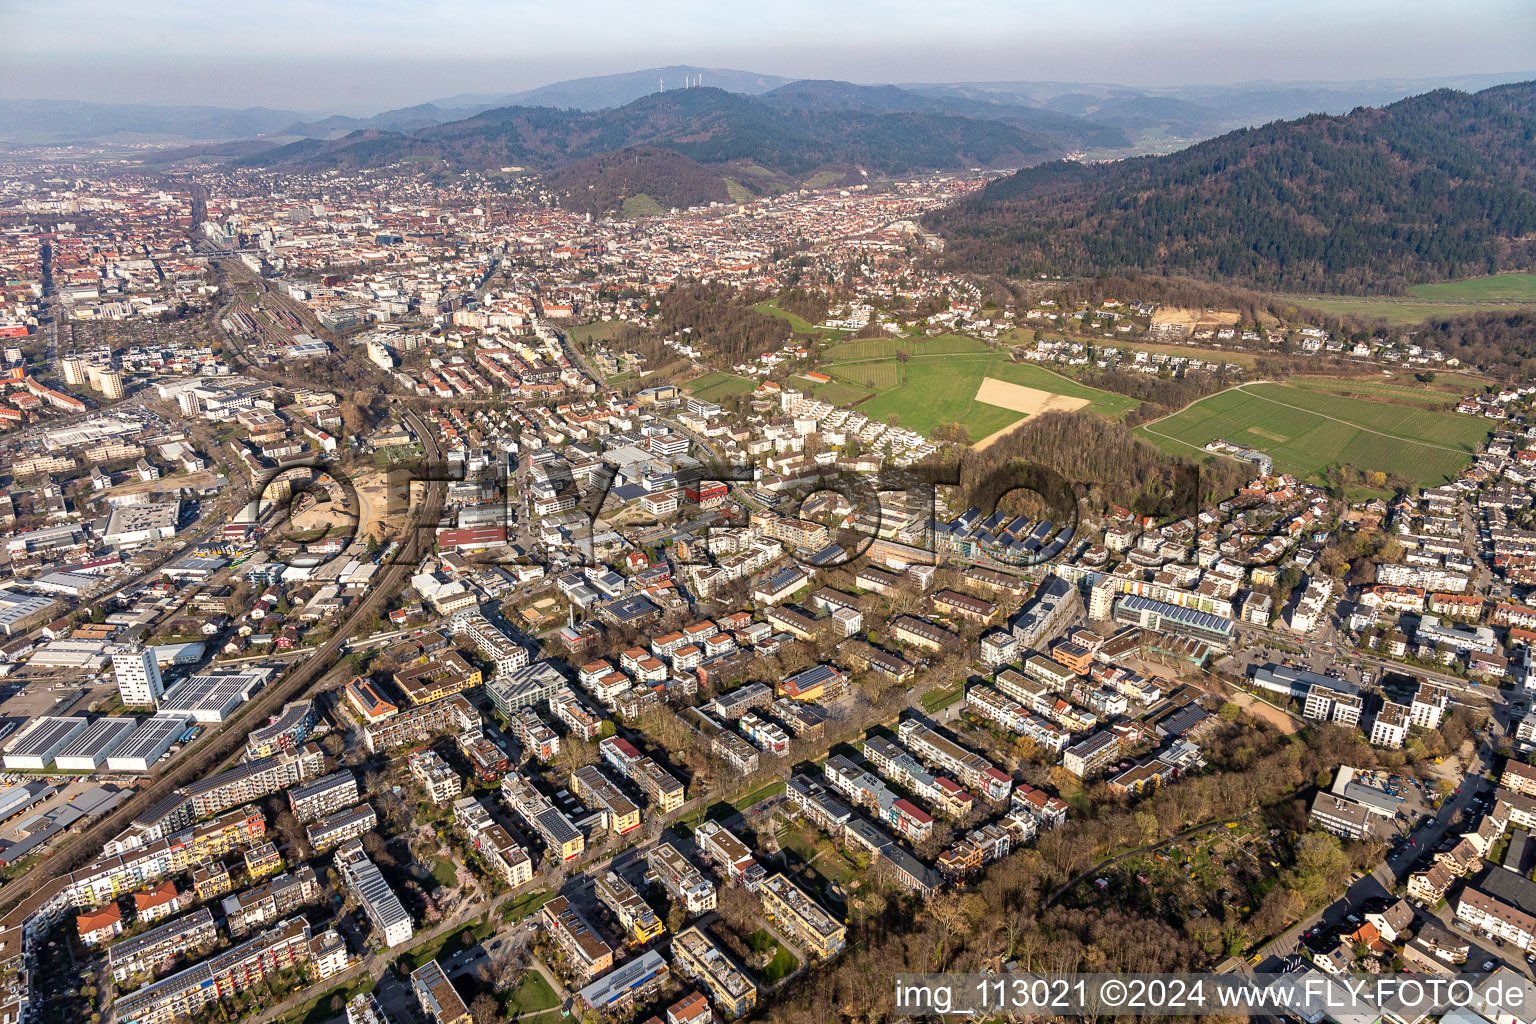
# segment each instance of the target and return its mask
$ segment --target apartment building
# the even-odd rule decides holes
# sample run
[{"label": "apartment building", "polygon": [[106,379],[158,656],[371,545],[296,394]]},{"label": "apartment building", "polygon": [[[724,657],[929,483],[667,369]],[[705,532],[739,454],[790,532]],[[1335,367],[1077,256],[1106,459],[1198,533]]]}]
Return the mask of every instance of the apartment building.
[{"label": "apartment building", "polygon": [[209,1004],[244,991],[266,977],[304,962],[309,957],[311,936],[308,925],[302,918],[294,918],[217,955],[128,994],[118,996],[113,1005],[113,1018],[120,1024],[165,1024],[194,1017]]},{"label": "apartment building", "polygon": [[882,821],[892,825],[904,836],[914,842],[920,842],[932,833],[933,823],[931,816],[887,787],[874,775],[862,769],[844,755],[833,755],[823,764],[824,776],[834,789],[850,799],[855,805],[869,809]]},{"label": "apartment building", "polygon": [[163,879],[185,873],[198,864],[260,840],[266,833],[265,821],[260,812],[253,807],[228,812],[216,819],[176,833],[165,839],[100,858],[68,876],[64,885],[73,906],[98,906],[128,893],[143,889]]},{"label": "apartment building", "polygon": [[326,851],[363,836],[377,827],[377,816],[370,804],[365,802],[353,807],[331,814],[308,826],[306,833],[309,844],[318,852]]},{"label": "apartment building", "polygon": [[527,650],[485,618],[480,612],[467,610],[455,613],[450,621],[450,629],[456,637],[466,638],[494,664],[497,677],[509,676],[516,670],[530,664]]},{"label": "apartment building", "polygon": [[719,823],[705,820],[694,833],[694,839],[701,853],[717,866],[722,876],[732,885],[741,885],[750,891],[755,891],[766,876],[766,871],[757,863],[748,845]]},{"label": "apartment building", "polygon": [[1006,800],[1012,787],[1012,778],[978,755],[941,735],[918,716],[903,719],[898,728],[898,737],[904,747],[929,764],[935,764],[954,775],[961,783],[980,793],[990,800]]},{"label": "apartment building", "polygon": [[412,990],[422,1011],[433,1024],[469,1024],[470,1016],[468,1008],[439,962],[434,958],[411,973]]},{"label": "apartment building", "polygon": [[318,721],[314,700],[298,700],[285,705],[278,714],[271,717],[266,725],[252,731],[247,738],[245,760],[253,760],[271,755],[299,746],[308,741]]},{"label": "apartment building", "polygon": [[110,649],[112,663],[122,703],[127,707],[155,707],[166,689],[154,653],[141,645],[118,645]]},{"label": "apartment building", "polygon": [[782,929],[806,951],[821,959],[826,959],[841,951],[846,945],[846,929],[843,925],[781,873],[767,878],[759,888],[758,892],[768,919]]},{"label": "apartment building", "polygon": [[365,744],[370,753],[378,753],[401,746],[425,743],[444,733],[479,735],[481,728],[481,716],[463,695],[454,696],[406,710],[385,719],[368,724],[364,730]]},{"label": "apartment building", "polygon": [[757,988],[713,941],[696,927],[691,927],[676,936],[672,944],[675,969],[685,977],[703,987],[722,1016],[729,1017],[742,1016],[756,1005]]},{"label": "apartment building", "polygon": [[171,921],[111,946],[107,949],[107,968],[118,985],[137,975],[155,975],[166,965],[180,959],[205,952],[217,943],[219,935],[210,909],[206,905],[180,919]]},{"label": "apartment building", "polygon": [[553,662],[544,660],[497,675],[487,686],[487,692],[498,712],[509,720],[519,709],[547,704],[559,690],[569,687],[565,676]]},{"label": "apartment building", "polygon": [[1002,692],[983,684],[974,684],[966,689],[965,703],[968,710],[1010,731],[1021,732],[1028,713],[1023,706]]},{"label": "apartment building", "polygon": [[335,865],[344,882],[356,898],[370,921],[377,936],[387,948],[410,941],[414,933],[411,918],[378,869],[366,855],[360,842],[355,841],[344,845],[336,852]]},{"label": "apartment building", "polygon": [[654,805],[658,813],[668,813],[682,806],[685,801],[683,785],[651,759],[642,755],[632,744],[620,737],[609,737],[599,743],[599,752],[606,761],[637,786]]},{"label": "apartment building", "polygon": [[614,959],[613,949],[603,941],[565,896],[556,896],[540,909],[540,923],[565,952],[573,969],[583,979],[590,980],[612,967]]},{"label": "apartment building", "polygon": [[596,738],[602,726],[602,718],[586,707],[569,687],[562,687],[550,698],[549,705],[552,714],[576,737],[583,741],[590,742]]},{"label": "apartment building", "polygon": [[356,776],[350,771],[344,769],[310,781],[288,790],[288,798],[291,811],[300,823],[314,822],[338,810],[351,806],[357,802],[359,794]]},{"label": "apartment building", "polygon": [[641,896],[617,873],[610,870],[597,880],[595,887],[597,897],[613,913],[620,924],[626,931],[626,942],[632,946],[642,946],[661,936],[664,930],[661,920]]},{"label": "apartment building", "polygon": [[1401,749],[1406,739],[1411,719],[1411,712],[1409,706],[1390,701],[1384,701],[1382,708],[1378,711],[1372,726],[1370,741],[1373,745],[1394,749]]},{"label": "apartment building", "polygon": [[956,818],[963,817],[974,803],[974,798],[957,783],[943,776],[936,776],[924,769],[917,759],[894,743],[881,736],[871,736],[865,740],[864,756],[884,777],[908,790],[944,813]]},{"label": "apartment building", "polygon": [[432,802],[439,805],[455,800],[463,791],[462,780],[437,753],[428,748],[408,755],[407,762],[410,772],[422,785]]},{"label": "apartment building", "polygon": [[941,852],[936,862],[938,870],[947,879],[963,878],[1009,854],[1016,833],[1021,841],[1034,835],[1038,828],[1033,818],[1017,812],[1012,818],[1000,823],[989,823],[971,831],[959,838],[947,849]]},{"label": "apartment building", "polygon": [[646,860],[649,869],[647,877],[662,886],[671,900],[682,904],[689,914],[700,914],[714,909],[717,904],[717,893],[714,885],[670,843],[662,843],[647,853]]},{"label": "apartment building", "polygon": [[558,754],[560,747],[560,739],[557,733],[544,722],[532,707],[525,707],[518,710],[509,720],[525,752],[530,756],[542,762],[548,762]]},{"label": "apartment building", "polygon": [[569,782],[572,791],[589,809],[603,813],[607,830],[618,835],[626,834],[641,825],[640,809],[594,764],[575,769],[571,774]]},{"label": "apartment building", "polygon": [[997,605],[989,601],[956,591],[945,589],[933,594],[932,601],[935,609],[943,614],[981,624],[990,624],[995,618],[999,610]]},{"label": "apartment building", "polygon": [[1348,727],[1359,725],[1364,702],[1359,695],[1317,686],[1308,689],[1303,708],[1303,716],[1314,720],[1334,723]]},{"label": "apartment building", "polygon": [[1095,733],[1068,747],[1062,753],[1062,767],[1078,777],[1085,780],[1095,778],[1120,757],[1120,738],[1115,732],[1106,729]]},{"label": "apartment building", "polygon": [[964,645],[959,636],[931,622],[908,615],[903,615],[890,624],[890,636],[899,642],[928,651],[941,653],[945,651],[960,649]]},{"label": "apartment building", "polygon": [[1448,688],[1423,681],[1419,686],[1409,706],[1409,716],[1411,725],[1426,729],[1438,729],[1449,707],[1451,696]]},{"label": "apartment building", "polygon": [[318,899],[321,895],[320,884],[312,868],[305,864],[292,873],[281,874],[254,888],[228,896],[222,902],[222,908],[231,936],[238,938],[263,925],[285,918],[301,907]]},{"label": "apartment building", "polygon": [[200,818],[212,816],[230,808],[254,801],[320,775],[324,768],[324,755],[317,744],[307,743],[300,747],[242,764],[185,787],[182,791],[190,801],[195,816]]},{"label": "apartment building", "polygon": [[505,777],[501,784],[501,796],[508,804],[542,840],[549,856],[568,861],[580,856],[585,847],[584,835],[569,818],[527,780],[514,774]]},{"label": "apartment building", "polygon": [[412,705],[422,705],[451,696],[480,685],[482,681],[481,670],[469,664],[457,651],[440,651],[426,657],[417,663],[403,667],[393,675],[393,682]]},{"label": "apartment building", "polygon": [[1456,919],[1486,937],[1511,944],[1521,951],[1531,949],[1536,936],[1536,916],[1527,908],[1536,908],[1536,883],[1516,872],[1493,866],[1479,879],[1463,887],[1456,906]]},{"label": "apartment building", "polygon": [[494,820],[487,808],[471,795],[455,800],[453,812],[455,823],[463,829],[472,847],[490,866],[505,883],[514,888],[532,880],[532,859],[525,849],[517,843],[506,829]]},{"label": "apartment building", "polygon": [[1364,840],[1372,837],[1375,823],[1375,815],[1371,809],[1356,801],[1327,792],[1321,792],[1316,795],[1310,810],[1310,818],[1319,827],[1335,835],[1352,840]]}]

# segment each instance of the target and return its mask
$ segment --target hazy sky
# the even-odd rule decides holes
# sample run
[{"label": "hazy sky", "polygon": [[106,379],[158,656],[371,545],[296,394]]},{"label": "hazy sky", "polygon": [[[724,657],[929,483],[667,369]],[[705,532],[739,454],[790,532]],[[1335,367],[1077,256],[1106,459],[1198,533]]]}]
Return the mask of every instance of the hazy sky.
[{"label": "hazy sky", "polygon": [[836,0],[695,3],[682,0],[373,0],[254,0],[111,0],[0,0],[0,96],[319,109],[380,110],[460,93],[515,91],[563,79],[674,64],[735,68],[794,77],[840,78],[863,82],[1049,80],[1159,85],[1272,80],[1402,78],[1524,70],[1536,65],[1536,4],[1529,0],[928,0],[852,3]]}]

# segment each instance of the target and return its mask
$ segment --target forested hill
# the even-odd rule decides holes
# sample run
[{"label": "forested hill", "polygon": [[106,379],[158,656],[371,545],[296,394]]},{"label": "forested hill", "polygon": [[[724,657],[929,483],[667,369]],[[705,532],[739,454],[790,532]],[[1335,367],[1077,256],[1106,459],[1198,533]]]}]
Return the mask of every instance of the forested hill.
[{"label": "forested hill", "polygon": [[1299,292],[1392,293],[1409,284],[1529,266],[1536,251],[1536,83],[1525,81],[1472,94],[1441,90],[1341,116],[1314,116],[1234,132],[1169,155],[1094,165],[1058,161],[1027,169],[993,183],[979,195],[929,216],[929,225],[947,237],[950,262],[967,270],[1015,275],[1047,272],[1084,275],[1144,270]]},{"label": "forested hill", "polygon": [[875,174],[901,175],[937,169],[1022,166],[1065,154],[1085,135],[1106,130],[1076,118],[1048,120],[1041,126],[1028,128],[998,120],[920,110],[888,111],[857,108],[803,109],[705,87],[648,95],[619,108],[587,111],[532,107],[497,108],[460,121],[429,126],[409,133],[360,131],[336,140],[304,140],[245,158],[243,164],[297,170],[383,166],[403,160],[438,161],[457,169],[517,164],[552,171],[589,157],[639,146],[664,148],[704,164],[740,163],[796,178],[827,166],[858,165]]}]

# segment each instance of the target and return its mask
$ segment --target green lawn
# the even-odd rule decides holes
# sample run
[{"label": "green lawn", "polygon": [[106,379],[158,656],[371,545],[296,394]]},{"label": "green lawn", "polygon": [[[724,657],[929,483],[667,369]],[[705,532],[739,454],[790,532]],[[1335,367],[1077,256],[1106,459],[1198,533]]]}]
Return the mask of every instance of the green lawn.
[{"label": "green lawn", "polygon": [[431,875],[441,887],[450,888],[455,885],[457,876],[456,870],[450,859],[445,857],[440,857],[435,860],[432,866]]},{"label": "green lawn", "polygon": [[754,305],[753,309],[765,315],[777,318],[785,321],[794,333],[801,335],[809,335],[819,337],[830,337],[839,335],[841,331],[831,330],[824,330],[812,324],[793,312],[780,308],[775,302],[771,301]]},{"label": "green lawn", "polygon": [[1414,286],[1408,289],[1409,294],[1417,298],[1439,301],[1500,302],[1536,302],[1536,273],[1505,273],[1459,281]]},{"label": "green lawn", "polygon": [[737,812],[743,811],[769,798],[783,794],[785,790],[785,782],[777,781],[768,784],[730,803]]},{"label": "green lawn", "polygon": [[1355,317],[1367,320],[1381,319],[1394,326],[1417,324],[1436,317],[1458,316],[1477,311],[1481,307],[1471,303],[1430,303],[1394,298],[1333,296],[1286,296],[1300,308],[1343,317]]},{"label": "green lawn", "polygon": [[325,991],[294,1010],[286,1013],[277,1018],[279,1022],[294,1021],[300,1024],[320,1024],[336,1015],[330,1005],[332,998],[339,995],[345,1003],[357,995],[373,991],[375,984],[373,980],[365,977],[348,985],[339,986]]},{"label": "green lawn", "polygon": [[540,890],[523,894],[503,905],[501,915],[504,922],[511,923],[521,920],[535,913],[547,902],[555,896],[552,892]]},{"label": "green lawn", "polygon": [[889,359],[847,364],[835,364],[824,367],[826,372],[838,379],[860,389],[882,391],[899,387],[903,380],[902,366],[896,359]]},{"label": "green lawn", "polygon": [[753,198],[751,191],[736,181],[730,178],[723,179],[729,198],[735,203],[749,203]]},{"label": "green lawn", "polygon": [[766,932],[762,932],[774,946],[773,960],[770,960],[762,970],[762,980],[774,987],[790,975],[800,964],[800,959]]},{"label": "green lawn", "polygon": [[869,359],[893,359],[903,351],[915,357],[962,354],[984,354],[991,351],[986,343],[977,339],[957,335],[943,334],[930,338],[866,338],[840,342],[826,351],[826,358],[832,362],[845,362]]},{"label": "green lawn", "polygon": [[851,407],[870,395],[870,389],[857,384],[835,380],[831,382],[812,386],[811,393],[816,399],[827,401],[838,407]]},{"label": "green lawn", "polygon": [[1476,418],[1387,402],[1334,395],[1307,388],[1262,383],[1208,397],[1173,416],[1141,428],[1149,439],[1171,453],[1185,455],[1218,437],[1271,454],[1278,470],[1306,478],[1319,478],[1328,467],[1337,464],[1397,474],[1427,487],[1455,478],[1490,431],[1487,423]]},{"label": "green lawn", "polygon": [[1407,297],[1360,297],[1329,295],[1293,295],[1285,297],[1299,306],[1333,314],[1384,319],[1393,324],[1418,323],[1431,318],[1460,315],[1500,305],[1536,304],[1536,273],[1507,273],[1459,281],[1420,285],[1409,288]]},{"label": "green lawn", "polygon": [[508,1017],[556,1008],[560,1003],[559,997],[540,972],[530,969],[524,973],[517,986],[510,994],[503,1006],[503,1011]]},{"label": "green lawn", "polygon": [[931,714],[963,698],[966,683],[962,680],[953,687],[947,688],[934,688],[924,693],[920,700],[924,708]]},{"label": "green lawn", "polygon": [[1287,386],[1348,397],[1358,397],[1399,404],[1408,403],[1434,410],[1442,410],[1453,406],[1470,391],[1478,387],[1477,383],[1454,378],[1442,385],[1438,380],[1433,386],[1416,382],[1399,383],[1378,379],[1369,379],[1295,377],[1287,380]]},{"label": "green lawn", "polygon": [[[461,951],[477,944],[493,933],[495,927],[488,921],[482,921],[474,924],[467,924],[438,940],[430,942],[407,952],[400,958],[407,962],[413,970],[434,959],[447,959]],[[464,934],[467,930],[470,934],[469,941],[465,941]]]},{"label": "green lawn", "polygon": [[896,359],[834,364],[824,369],[837,378],[878,391],[877,395],[860,405],[860,411],[875,419],[889,422],[891,415],[898,416],[900,425],[928,434],[942,423],[956,422],[966,425],[974,442],[1025,418],[1020,412],[976,401],[976,394],[984,379],[990,377],[1048,392],[1085,398],[1090,402],[1088,409],[1116,419],[1139,403],[1132,398],[1088,388],[1036,365],[1014,363],[1000,351],[976,354],[958,354],[935,357],[914,356],[904,364]]},{"label": "green lawn", "polygon": [[723,397],[750,392],[757,387],[758,381],[721,372],[712,372],[684,385],[693,396],[709,401],[716,401]]},{"label": "green lawn", "polygon": [[571,338],[579,343],[587,343],[593,341],[607,341],[617,336],[626,324],[622,321],[613,320],[609,321],[599,321],[588,324],[577,325],[569,328],[567,332]]}]

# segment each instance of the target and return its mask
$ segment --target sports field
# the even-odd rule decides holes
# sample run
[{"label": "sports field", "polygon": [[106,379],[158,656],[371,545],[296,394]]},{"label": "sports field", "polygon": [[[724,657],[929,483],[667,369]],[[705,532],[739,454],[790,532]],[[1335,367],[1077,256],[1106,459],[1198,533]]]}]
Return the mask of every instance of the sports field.
[{"label": "sports field", "polygon": [[693,396],[708,401],[716,401],[727,396],[749,392],[757,388],[758,382],[754,380],[720,372],[711,372],[683,385]]},{"label": "sports field", "polygon": [[1455,478],[1490,432],[1486,421],[1392,399],[1343,396],[1308,387],[1256,383],[1210,396],[1169,417],[1139,427],[1149,440],[1171,453],[1187,455],[1218,437],[1270,454],[1278,471],[1316,480],[1331,465],[1352,465],[1365,471],[1380,470],[1428,486]]}]

